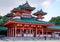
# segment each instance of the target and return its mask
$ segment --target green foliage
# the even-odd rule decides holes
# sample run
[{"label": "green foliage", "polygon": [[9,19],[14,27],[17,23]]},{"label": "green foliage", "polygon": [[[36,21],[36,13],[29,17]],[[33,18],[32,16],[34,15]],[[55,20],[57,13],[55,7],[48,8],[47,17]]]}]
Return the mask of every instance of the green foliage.
[{"label": "green foliage", "polygon": [[0,20],[2,17],[3,16],[0,16]]},{"label": "green foliage", "polygon": [[2,16],[0,16],[0,26],[2,23]]},{"label": "green foliage", "polygon": [[6,16],[0,16],[0,25],[4,24],[8,19]]},{"label": "green foliage", "polygon": [[51,22],[55,23],[55,25],[60,25],[60,16],[56,16],[58,17],[52,17],[50,21]]}]

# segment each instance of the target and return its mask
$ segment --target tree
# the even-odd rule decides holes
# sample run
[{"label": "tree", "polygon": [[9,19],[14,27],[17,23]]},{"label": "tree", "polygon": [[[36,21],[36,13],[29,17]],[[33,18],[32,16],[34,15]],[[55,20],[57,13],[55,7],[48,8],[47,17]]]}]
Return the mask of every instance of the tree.
[{"label": "tree", "polygon": [[60,25],[60,16],[56,16],[58,17],[52,17],[50,21],[51,22],[55,23],[55,25]]},{"label": "tree", "polygon": [[2,23],[2,16],[0,16],[0,26]]},{"label": "tree", "polygon": [[7,32],[7,27],[4,27],[3,25],[6,21],[7,23],[8,18],[5,16],[0,16],[0,35],[8,35],[6,34]]},{"label": "tree", "polygon": [[0,16],[0,25],[4,24],[8,19],[6,16]]},{"label": "tree", "polygon": [[2,19],[2,16],[0,16],[0,19]]}]

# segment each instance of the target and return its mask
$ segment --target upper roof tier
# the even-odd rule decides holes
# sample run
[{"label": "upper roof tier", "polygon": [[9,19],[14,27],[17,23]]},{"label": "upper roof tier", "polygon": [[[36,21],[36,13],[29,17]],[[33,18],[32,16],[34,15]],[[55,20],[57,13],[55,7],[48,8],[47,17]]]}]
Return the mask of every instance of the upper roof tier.
[{"label": "upper roof tier", "polygon": [[21,5],[19,5],[19,7],[13,9],[11,12],[15,12],[19,11],[20,12],[24,12],[24,10],[27,10],[32,11],[36,8],[30,6],[28,3],[28,0],[25,4]]},{"label": "upper roof tier", "polygon": [[32,15],[37,15],[35,16],[40,15],[46,15],[48,13],[44,12],[43,12],[42,8],[40,11],[38,11]]},{"label": "upper roof tier", "polygon": [[19,8],[26,9],[32,11],[36,8],[35,7],[31,7],[28,3],[28,1],[26,1],[26,3],[22,5],[19,6]]}]

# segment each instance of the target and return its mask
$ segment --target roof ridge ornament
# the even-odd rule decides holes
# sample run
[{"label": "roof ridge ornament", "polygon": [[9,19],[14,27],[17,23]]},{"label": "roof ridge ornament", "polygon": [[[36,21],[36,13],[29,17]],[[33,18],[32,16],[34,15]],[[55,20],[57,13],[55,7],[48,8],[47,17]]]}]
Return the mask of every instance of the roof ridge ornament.
[{"label": "roof ridge ornament", "polygon": [[42,13],[44,13],[42,9],[39,11]]},{"label": "roof ridge ornament", "polygon": [[26,4],[28,4],[28,1],[26,1]]},{"label": "roof ridge ornament", "polygon": [[30,7],[29,3],[28,2],[27,0],[25,4],[22,5],[25,6],[29,6]]}]

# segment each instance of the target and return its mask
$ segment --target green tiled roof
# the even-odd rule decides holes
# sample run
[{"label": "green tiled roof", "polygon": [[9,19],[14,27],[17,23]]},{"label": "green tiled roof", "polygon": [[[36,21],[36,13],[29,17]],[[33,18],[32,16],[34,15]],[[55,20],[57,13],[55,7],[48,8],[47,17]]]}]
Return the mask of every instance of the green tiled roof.
[{"label": "green tiled roof", "polygon": [[13,16],[13,13],[9,13],[5,16]]},{"label": "green tiled roof", "polygon": [[17,22],[28,22],[32,23],[43,24],[51,24],[53,23],[43,21],[39,21],[33,18],[25,18],[23,17],[20,19],[14,18],[16,19],[11,18],[9,19]]},{"label": "green tiled roof", "polygon": [[21,8],[17,7],[17,8],[12,9],[14,10],[21,10]]},{"label": "green tiled roof", "polygon": [[50,26],[48,27],[47,28],[59,29],[60,29],[60,26]]},{"label": "green tiled roof", "polygon": [[15,8],[12,10],[11,11],[12,13],[14,9],[15,10],[24,11],[23,8],[22,10],[20,6],[20,8],[19,7]]},{"label": "green tiled roof", "polygon": [[47,14],[45,11],[44,13],[42,9],[39,11],[38,11],[35,13],[33,14]]},{"label": "green tiled roof", "polygon": [[0,31],[5,30],[7,30],[7,27],[0,26]]}]

